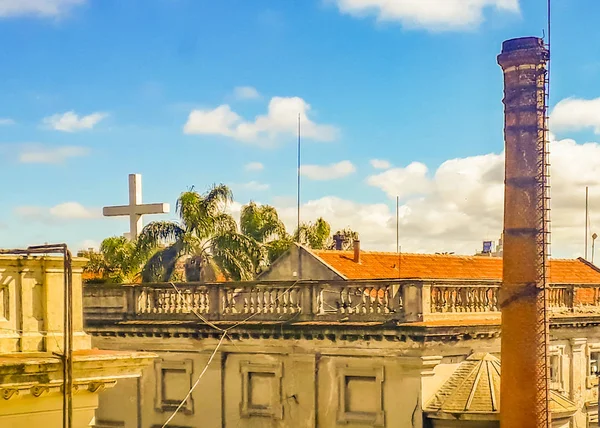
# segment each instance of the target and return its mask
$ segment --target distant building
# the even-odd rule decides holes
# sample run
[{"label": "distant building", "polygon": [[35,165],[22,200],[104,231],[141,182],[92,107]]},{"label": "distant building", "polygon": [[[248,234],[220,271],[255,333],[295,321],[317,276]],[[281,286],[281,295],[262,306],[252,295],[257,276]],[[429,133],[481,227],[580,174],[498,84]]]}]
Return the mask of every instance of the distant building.
[{"label": "distant building", "polygon": [[[140,381],[124,381],[100,397],[98,427],[160,427],[180,403],[184,404],[171,423],[178,427],[223,426],[244,428],[273,427],[386,427],[445,428],[460,427],[497,428],[499,423],[500,337],[499,287],[502,275],[502,258],[496,257],[361,252],[358,245],[351,251],[315,251],[296,245],[255,282],[114,285],[86,285],[86,326],[95,346],[117,350],[148,350],[159,354],[153,369],[145,371]],[[600,270],[583,260],[551,260],[549,306],[551,315],[550,372],[552,428],[597,427],[597,368],[600,357]],[[198,388],[185,400],[187,393],[204,370]],[[224,328],[228,330],[226,338],[220,343]]]},{"label": "distant building", "polygon": [[502,257],[503,253],[503,237],[501,236],[497,244],[493,241],[483,241],[483,247],[481,252],[477,252],[476,255],[479,256]]},{"label": "distant building", "polygon": [[[36,256],[0,255],[0,427],[27,428],[33,427],[56,428],[62,427],[63,397],[63,366],[62,362],[64,331],[63,314],[64,266],[62,257]],[[150,365],[156,355],[147,352],[111,351],[92,349],[90,336],[83,331],[82,294],[82,269],[85,259],[74,258],[72,263],[73,315],[73,375],[72,380],[73,428],[87,427],[94,423],[100,392],[113,387],[123,379],[139,377],[144,367]]]}]

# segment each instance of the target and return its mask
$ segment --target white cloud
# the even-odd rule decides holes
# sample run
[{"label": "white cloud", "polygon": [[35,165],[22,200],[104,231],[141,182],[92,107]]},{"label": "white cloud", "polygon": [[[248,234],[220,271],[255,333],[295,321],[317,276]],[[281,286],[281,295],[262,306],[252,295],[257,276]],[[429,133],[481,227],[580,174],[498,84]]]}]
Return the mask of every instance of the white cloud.
[{"label": "white cloud", "polygon": [[554,108],[551,113],[549,125],[553,131],[578,130],[588,128],[592,128],[596,134],[600,134],[600,98],[590,99],[568,98],[560,101]]},{"label": "white cloud", "polygon": [[50,222],[58,220],[91,219],[101,217],[101,209],[84,207],[84,206],[77,202],[65,202],[49,208],[38,206],[19,206],[14,209],[15,214],[24,219],[36,220],[44,222]]},{"label": "white cloud", "polygon": [[321,180],[319,181],[338,179],[346,176],[356,171],[355,167],[348,159],[340,162],[327,165],[301,165],[300,171],[301,175],[313,180]]},{"label": "white cloud", "polygon": [[13,119],[9,118],[0,118],[0,126],[14,125],[16,123]]},{"label": "white cloud", "polygon": [[84,4],[87,0],[0,0],[0,17],[34,16],[47,17],[56,17],[66,14],[69,10],[75,6]]},{"label": "white cloud", "polygon": [[367,181],[370,185],[381,188],[389,197],[394,199],[398,196],[401,198],[416,194],[420,194],[428,192],[430,188],[430,180],[427,176],[428,172],[427,166],[418,162],[414,162],[403,168],[396,168],[390,169],[382,173],[368,177]]},{"label": "white cloud", "polygon": [[45,147],[41,145],[28,145],[23,147],[18,156],[20,163],[27,163],[60,164],[71,158],[80,157],[88,155],[90,151],[88,148],[79,146]]},{"label": "white cloud", "polygon": [[262,163],[258,162],[251,162],[247,164],[244,167],[246,171],[261,171],[264,169],[264,165]]},{"label": "white cloud", "polygon": [[489,8],[512,13],[519,13],[519,0],[382,0],[330,0],[335,2],[340,12],[356,17],[375,16],[379,22],[398,22],[407,28],[423,28],[436,31],[443,30],[460,30],[476,27],[484,20],[484,9]]},{"label": "white cloud", "polygon": [[390,162],[386,160],[376,159],[371,159],[370,162],[371,166],[376,169],[387,169],[391,167],[391,163]]},{"label": "white cloud", "polygon": [[259,99],[261,96],[257,89],[251,86],[241,86],[234,89],[234,97],[240,100],[244,100]]},{"label": "white cloud", "polygon": [[43,119],[43,123],[55,130],[67,132],[74,132],[84,130],[91,129],[102,120],[108,116],[107,113],[97,112],[84,116],[78,116],[73,110],[62,114],[56,114]]},{"label": "white cloud", "polygon": [[257,182],[258,181],[251,181],[246,183],[245,183],[241,186],[245,188],[245,189],[257,191],[264,191],[269,189],[269,184]]},{"label": "white cloud", "polygon": [[[405,195],[399,209],[400,243],[404,252],[427,252],[450,251],[460,254],[472,254],[481,250],[482,240],[497,240],[502,232],[504,184],[504,154],[491,154],[447,160],[429,175],[424,164],[414,163],[405,168],[397,168],[370,177],[367,182],[383,191],[391,199],[383,203],[366,204],[333,196],[327,196],[304,203],[301,208],[301,221],[313,221],[321,215],[331,223],[333,230],[350,227],[360,233],[362,245],[365,250],[395,251],[396,225],[395,200],[397,192]],[[552,177],[551,181],[552,257],[575,257],[583,255],[585,185],[590,188],[590,206],[591,232],[600,233],[600,143],[577,144],[574,140],[565,139],[551,142]],[[290,232],[296,228],[296,208],[294,198],[279,198],[272,201]],[[403,185],[410,189],[402,190]]]},{"label": "white cloud", "polygon": [[219,135],[228,137],[242,142],[266,146],[272,145],[282,139],[296,136],[298,125],[298,114],[300,114],[301,124],[301,133],[304,138],[317,141],[331,141],[336,139],[339,131],[336,127],[329,125],[323,125],[313,122],[308,116],[311,106],[300,97],[273,97],[269,103],[267,114],[258,116],[252,121],[245,120],[231,109],[229,105],[223,105],[211,110],[204,110],[196,109],[191,112],[184,127],[184,134],[209,135]]}]

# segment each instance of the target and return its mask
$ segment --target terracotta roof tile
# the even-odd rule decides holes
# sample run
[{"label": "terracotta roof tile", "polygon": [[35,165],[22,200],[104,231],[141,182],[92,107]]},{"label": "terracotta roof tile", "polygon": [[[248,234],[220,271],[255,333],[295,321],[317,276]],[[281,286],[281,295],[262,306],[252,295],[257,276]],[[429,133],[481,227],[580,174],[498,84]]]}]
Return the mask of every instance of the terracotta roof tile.
[{"label": "terracotta roof tile", "polygon": [[[502,258],[496,257],[420,254],[403,253],[399,256],[395,253],[373,252],[361,251],[360,263],[354,263],[353,251],[312,250],[315,255],[348,279],[381,279],[404,278],[441,279],[502,280]],[[600,270],[580,259],[554,259],[550,261],[549,272],[550,282],[556,284],[600,284]]]}]

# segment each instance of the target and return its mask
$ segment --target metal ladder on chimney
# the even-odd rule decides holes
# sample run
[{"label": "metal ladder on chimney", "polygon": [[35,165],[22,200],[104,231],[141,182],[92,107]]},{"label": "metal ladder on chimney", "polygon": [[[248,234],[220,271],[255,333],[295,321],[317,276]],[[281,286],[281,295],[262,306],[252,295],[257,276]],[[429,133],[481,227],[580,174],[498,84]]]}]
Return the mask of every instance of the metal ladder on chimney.
[{"label": "metal ladder on chimney", "polygon": [[535,403],[539,410],[540,414],[543,414],[546,420],[546,426],[550,427],[551,419],[549,408],[549,377],[548,356],[549,336],[548,291],[550,244],[550,178],[548,112],[549,92],[549,76],[547,68],[543,65],[539,67],[538,83],[538,113],[543,119],[543,123],[538,132],[537,148],[539,157],[537,181],[538,187],[538,199],[539,203],[537,210],[539,217],[537,234],[538,254],[538,276],[536,285],[538,289],[536,306],[539,312],[538,319],[543,321],[538,324],[536,330],[539,346],[543,348],[538,350],[538,355],[542,356],[537,369],[538,388],[547,392],[540,395],[540,402]]}]

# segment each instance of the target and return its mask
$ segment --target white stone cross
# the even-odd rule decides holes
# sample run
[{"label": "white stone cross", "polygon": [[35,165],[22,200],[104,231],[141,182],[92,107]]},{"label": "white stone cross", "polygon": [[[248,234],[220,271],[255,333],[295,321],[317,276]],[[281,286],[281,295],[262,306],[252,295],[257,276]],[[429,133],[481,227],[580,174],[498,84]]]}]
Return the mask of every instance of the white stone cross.
[{"label": "white stone cross", "polygon": [[131,240],[137,238],[143,227],[142,216],[148,214],[158,214],[169,213],[170,207],[168,203],[164,203],[142,204],[142,195],[141,174],[129,174],[129,205],[103,207],[103,216],[129,216],[130,220],[130,232],[124,235]]}]

